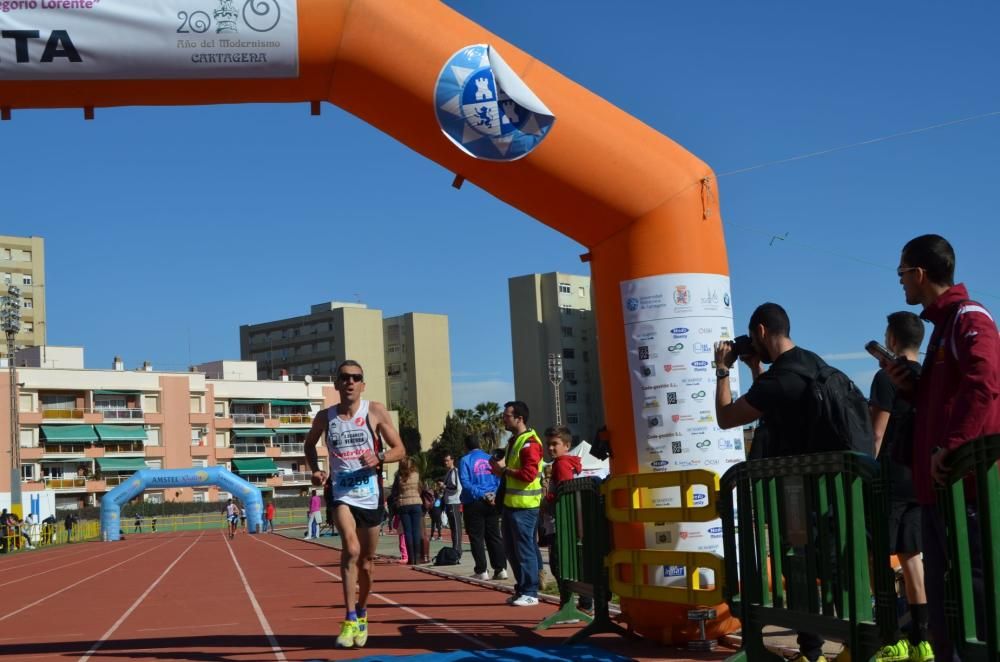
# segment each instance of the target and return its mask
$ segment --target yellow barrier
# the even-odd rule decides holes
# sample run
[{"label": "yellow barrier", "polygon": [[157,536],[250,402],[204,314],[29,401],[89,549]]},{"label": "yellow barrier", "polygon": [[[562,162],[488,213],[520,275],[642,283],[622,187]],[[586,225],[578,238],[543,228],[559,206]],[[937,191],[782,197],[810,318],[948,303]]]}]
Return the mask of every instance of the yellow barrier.
[{"label": "yellow barrier", "polygon": [[[723,590],[725,573],[723,558],[715,553],[641,549],[612,551],[607,558],[611,591],[621,597],[636,598],[688,605],[717,604],[723,602]],[[688,579],[688,587],[673,587],[651,586],[647,584],[647,566],[684,566]],[[696,588],[699,583],[699,569],[709,569],[715,571],[715,581],[712,588]],[[621,580],[620,566],[631,566],[631,582]]]},{"label": "yellow barrier", "polygon": [[[719,485],[719,476],[711,471],[699,469],[674,472],[631,474],[610,477],[602,486],[606,499],[607,519],[619,523],[648,522],[708,522],[718,518],[717,508]],[[683,505],[675,507],[657,507],[647,506],[652,500],[649,490],[679,486],[684,497]],[[708,486],[705,506],[693,506],[694,487],[698,485]],[[629,491],[628,503],[622,507],[615,506],[615,492]]]}]

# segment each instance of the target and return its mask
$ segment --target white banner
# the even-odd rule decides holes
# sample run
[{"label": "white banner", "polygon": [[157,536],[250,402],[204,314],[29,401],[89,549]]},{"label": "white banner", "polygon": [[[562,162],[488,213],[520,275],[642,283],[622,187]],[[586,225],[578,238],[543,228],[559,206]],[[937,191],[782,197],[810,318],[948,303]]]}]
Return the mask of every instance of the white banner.
[{"label": "white banner", "polygon": [[15,80],[286,78],[298,77],[298,33],[296,0],[0,0],[0,79]]},{"label": "white banner", "polygon": [[[732,465],[745,459],[742,427],[722,431],[715,422],[714,342],[734,337],[729,277],[715,274],[669,274],[621,282],[621,290],[631,384],[639,472],[655,472],[706,469],[721,475]],[[683,551],[722,552],[721,520],[706,523],[646,524],[646,542],[649,547]],[[651,572],[650,583],[661,585],[683,585],[687,582],[682,568],[664,567],[661,572]],[[652,506],[680,506],[682,497],[678,488],[654,490]],[[693,507],[706,502],[708,485],[691,495]],[[735,399],[739,393],[738,371],[733,370],[730,379]]]}]

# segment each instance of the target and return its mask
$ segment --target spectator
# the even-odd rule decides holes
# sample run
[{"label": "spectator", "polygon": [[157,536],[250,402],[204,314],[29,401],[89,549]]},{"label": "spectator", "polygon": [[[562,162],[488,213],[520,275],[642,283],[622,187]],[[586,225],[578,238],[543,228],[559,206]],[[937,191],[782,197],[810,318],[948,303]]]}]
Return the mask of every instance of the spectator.
[{"label": "spectator", "polygon": [[273,521],[275,516],[275,507],[273,499],[269,500],[265,509],[264,527],[264,531],[267,532],[273,533],[274,531]]},{"label": "spectator", "polygon": [[49,545],[54,544],[57,530],[57,520],[54,515],[50,515],[42,520],[42,545]]},{"label": "spectator", "polygon": [[39,532],[39,516],[32,512],[25,518],[25,533],[30,544],[35,545],[40,545]]},{"label": "spectator", "polygon": [[533,606],[538,604],[539,577],[541,569],[538,561],[540,554],[536,538],[539,509],[542,499],[541,480],[542,446],[535,431],[527,427],[529,412],[527,405],[520,401],[505,402],[502,420],[505,429],[512,434],[503,458],[492,457],[490,461],[494,474],[500,477],[503,496],[502,528],[506,554],[514,571],[515,579],[515,594],[507,602],[515,606]]},{"label": "spectator", "polygon": [[421,476],[411,457],[407,456],[400,463],[396,478],[399,482],[399,502],[398,511],[408,554],[408,561],[410,565],[415,565],[430,551],[421,549],[423,533],[423,516],[422,501],[420,492]]},{"label": "spectator", "polygon": [[[558,549],[555,533],[555,509],[558,487],[562,482],[573,479],[582,473],[582,459],[578,456],[571,454],[572,435],[568,427],[549,427],[545,432],[546,446],[552,459],[551,468],[550,478],[542,508],[541,527],[542,543],[548,546],[550,568],[559,586],[561,607],[570,600],[572,594],[564,588],[560,577]],[[593,597],[580,595],[577,607],[585,611],[593,610]]]},{"label": "spectator", "polygon": [[444,481],[444,507],[452,540],[452,547],[460,559],[463,552],[463,536],[461,496],[462,488],[459,472],[452,455],[448,452],[444,457],[444,464],[447,471]]},{"label": "spectator", "polygon": [[10,544],[9,535],[9,514],[6,508],[3,508],[0,514],[0,551],[6,553]]},{"label": "spectator", "polygon": [[[883,369],[876,374],[871,385],[870,400],[876,455],[891,483],[888,528],[890,548],[889,553],[897,555],[901,565],[912,624],[907,638],[898,632],[898,641],[884,647],[876,657],[877,662],[914,659],[923,662],[933,659],[933,652],[928,641],[928,610],[924,579],[921,537],[921,511],[914,492],[909,460],[901,461],[906,452],[912,452],[913,408],[909,401],[899,396],[887,372]],[[886,347],[909,365],[910,370],[918,376],[921,365],[916,361],[924,334],[924,328],[918,316],[907,310],[889,314],[885,337]]]},{"label": "spectator", "polygon": [[489,455],[480,448],[481,443],[478,435],[468,435],[464,441],[467,452],[459,461],[459,474],[463,488],[460,496],[462,503],[465,528],[468,533],[474,564],[474,578],[485,580],[489,579],[487,572],[487,551],[494,580],[507,580],[506,561],[500,527],[500,511],[495,500],[500,481],[491,471]]},{"label": "spectator", "polygon": [[317,489],[312,489],[308,507],[307,524],[305,539],[310,539],[314,537],[318,537],[322,522],[322,499],[317,493]]},{"label": "spectator", "polygon": [[157,517],[154,513],[151,518],[151,530],[155,533],[157,529]]},{"label": "spectator", "polygon": [[134,519],[134,528],[133,533],[142,533],[142,517],[141,513],[137,512],[136,511]]},{"label": "spectator", "polygon": [[444,505],[443,501],[444,495],[444,481],[437,481],[435,485],[434,494],[434,503],[430,513],[431,524],[430,535],[430,540],[435,540],[435,530],[439,541],[442,537],[442,518],[444,511]]},{"label": "spectator", "polygon": [[[995,320],[984,306],[970,299],[965,285],[954,283],[955,255],[952,246],[940,235],[922,235],[911,240],[903,248],[897,273],[908,305],[922,305],[921,318],[932,323],[933,329],[919,377],[915,377],[906,365],[890,365],[885,368],[902,395],[911,399],[916,409],[911,464],[914,488],[922,513],[922,538],[929,620],[936,661],[947,662],[959,659],[944,616],[945,574],[949,556],[944,520],[936,506],[934,484],[946,481],[950,453],[971,440],[981,436],[1000,433],[1000,337]],[[978,515],[974,503],[969,501],[967,522],[975,607],[978,622],[985,611],[982,550],[979,545]]]},{"label": "spectator", "polygon": [[245,532],[247,529],[247,513],[245,503],[241,503],[239,512],[240,518],[240,522],[241,530]]},{"label": "spectator", "polygon": [[67,543],[72,543],[72,535],[73,529],[75,524],[78,520],[77,516],[72,512],[68,512],[65,517],[64,522],[64,526],[66,533],[66,537]]}]

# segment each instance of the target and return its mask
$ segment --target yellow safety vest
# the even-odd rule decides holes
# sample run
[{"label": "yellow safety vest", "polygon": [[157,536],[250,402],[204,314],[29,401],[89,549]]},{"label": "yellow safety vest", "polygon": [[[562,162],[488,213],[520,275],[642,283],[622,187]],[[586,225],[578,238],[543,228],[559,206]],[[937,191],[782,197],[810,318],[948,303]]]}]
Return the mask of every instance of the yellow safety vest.
[{"label": "yellow safety vest", "polygon": [[[541,485],[542,472],[540,459],[537,473],[533,481],[529,483],[524,482],[509,474],[505,475],[505,492],[503,506],[513,508],[538,508],[541,503],[543,492]],[[508,448],[506,464],[513,472],[521,469],[520,451],[529,440],[533,440],[540,445],[540,441],[534,430],[528,429],[517,438]]]}]

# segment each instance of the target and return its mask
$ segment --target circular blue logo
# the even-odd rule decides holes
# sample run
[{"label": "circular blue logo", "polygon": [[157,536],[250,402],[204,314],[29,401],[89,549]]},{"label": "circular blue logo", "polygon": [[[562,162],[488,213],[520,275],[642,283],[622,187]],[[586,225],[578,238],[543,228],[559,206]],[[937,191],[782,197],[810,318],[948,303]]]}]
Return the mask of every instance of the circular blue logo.
[{"label": "circular blue logo", "polygon": [[631,297],[627,299],[626,304],[627,310],[631,312],[638,310],[639,306],[639,301],[636,297]]},{"label": "circular blue logo", "polygon": [[435,92],[435,111],[441,129],[454,144],[473,157],[487,160],[510,161],[524,157],[540,143],[551,128],[555,118],[534,94],[509,67],[494,49],[484,43],[468,46],[456,52],[447,62],[439,75]]}]

